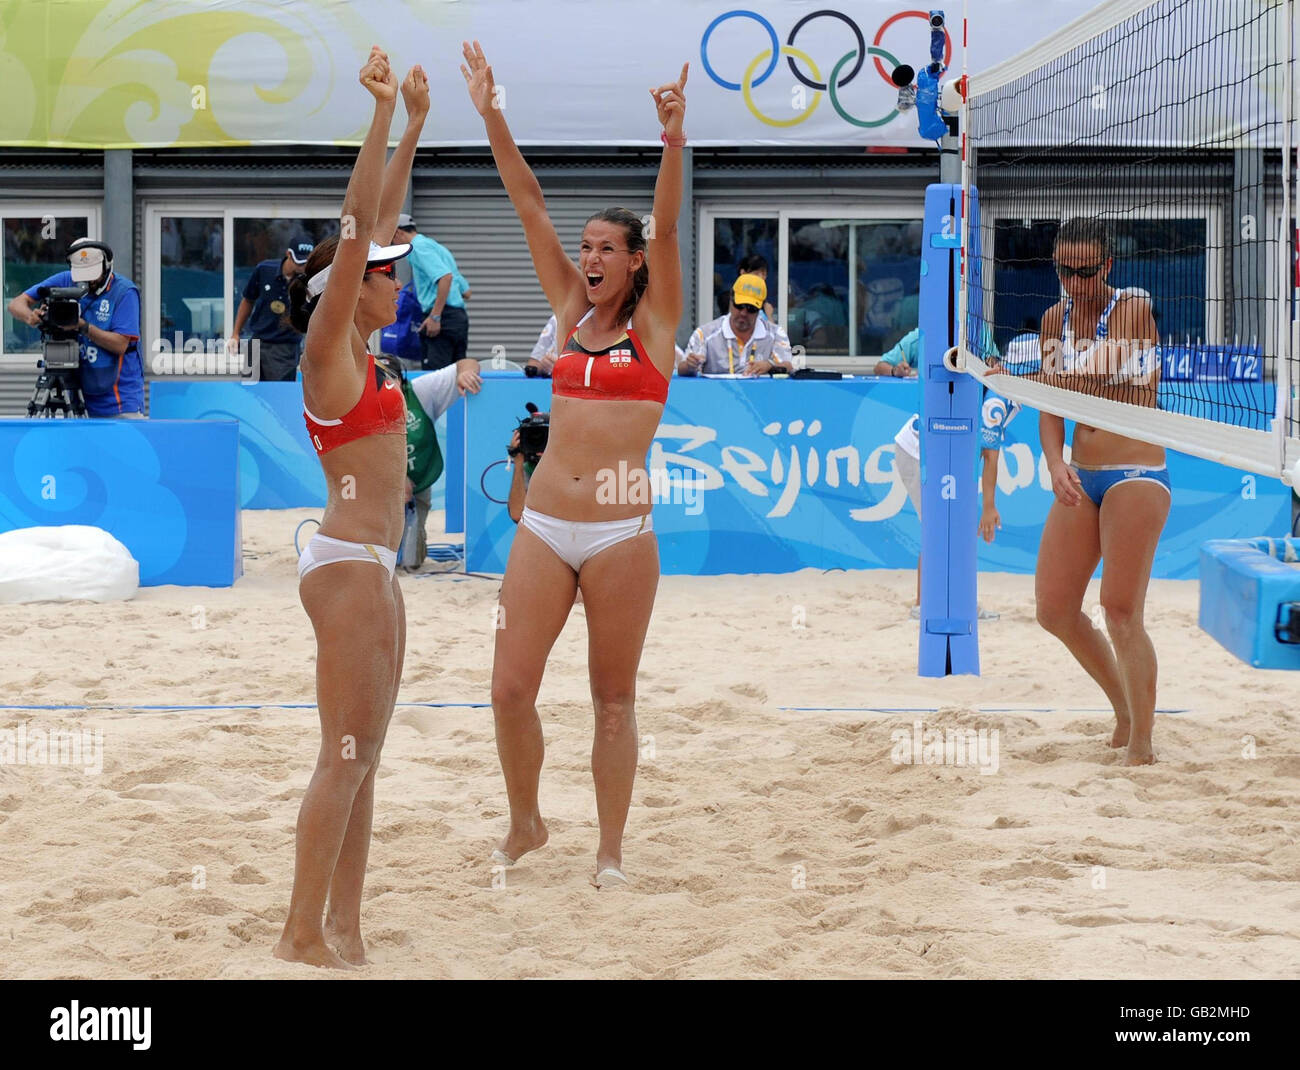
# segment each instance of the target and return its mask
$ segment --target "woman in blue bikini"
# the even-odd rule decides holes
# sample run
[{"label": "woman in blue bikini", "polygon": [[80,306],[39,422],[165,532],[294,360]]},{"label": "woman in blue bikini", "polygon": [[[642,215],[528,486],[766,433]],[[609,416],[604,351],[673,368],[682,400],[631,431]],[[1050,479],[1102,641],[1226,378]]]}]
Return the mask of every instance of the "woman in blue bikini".
[{"label": "woman in blue bikini", "polygon": [[[1064,418],[1044,412],[1040,416],[1040,436],[1056,495],[1044,527],[1036,569],[1037,620],[1048,631],[1059,638],[1104,691],[1116,714],[1111,747],[1127,747],[1125,765],[1151,764],[1157,671],[1157,657],[1144,625],[1144,603],[1157,544],[1171,506],[1171,488],[1162,447],[1080,424],[1074,430],[1071,462],[1064,461]],[[1149,299],[1113,288],[1106,280],[1112,263],[1110,236],[1103,221],[1078,217],[1062,225],[1054,242],[1053,261],[1067,295],[1042,316],[1043,374],[1034,377],[1061,386],[1149,407],[1156,406],[1159,367],[1156,329]],[[1099,560],[1104,564],[1100,598],[1111,643],[1081,610],[1086,588]]]}]

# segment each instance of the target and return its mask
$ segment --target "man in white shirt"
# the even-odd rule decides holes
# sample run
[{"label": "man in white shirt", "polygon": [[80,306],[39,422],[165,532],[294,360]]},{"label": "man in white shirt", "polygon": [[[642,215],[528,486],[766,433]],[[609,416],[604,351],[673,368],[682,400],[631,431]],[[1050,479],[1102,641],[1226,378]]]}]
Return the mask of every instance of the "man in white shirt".
[{"label": "man in white shirt", "polygon": [[428,556],[425,528],[431,506],[432,486],[443,473],[444,463],[434,424],[454,402],[467,393],[477,393],[482,387],[481,370],[477,360],[468,358],[413,379],[406,375],[399,359],[383,353],[375,358],[400,377],[407,409],[407,494],[405,527],[399,556],[402,568],[414,572]]},{"label": "man in white shirt", "polygon": [[684,376],[729,374],[751,376],[766,374],[773,371],[793,372],[791,348],[787,334],[781,327],[760,318],[767,292],[765,282],[757,275],[747,274],[739,277],[733,286],[729,313],[697,328],[689,340],[685,357],[678,364],[678,373]]}]

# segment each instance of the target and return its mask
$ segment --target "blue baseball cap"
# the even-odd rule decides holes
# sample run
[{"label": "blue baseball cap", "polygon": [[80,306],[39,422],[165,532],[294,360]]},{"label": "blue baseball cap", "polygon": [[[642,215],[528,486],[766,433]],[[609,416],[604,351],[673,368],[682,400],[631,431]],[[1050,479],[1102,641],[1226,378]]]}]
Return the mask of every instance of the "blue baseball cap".
[{"label": "blue baseball cap", "polygon": [[310,242],[303,241],[290,246],[287,251],[290,258],[297,264],[305,264],[314,249],[314,245]]}]

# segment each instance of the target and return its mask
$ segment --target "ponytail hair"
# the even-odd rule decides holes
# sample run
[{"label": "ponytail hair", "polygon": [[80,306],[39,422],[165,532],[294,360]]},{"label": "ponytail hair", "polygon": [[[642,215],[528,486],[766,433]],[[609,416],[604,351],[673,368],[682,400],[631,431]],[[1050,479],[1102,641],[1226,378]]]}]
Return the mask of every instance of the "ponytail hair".
[{"label": "ponytail hair", "polygon": [[[612,207],[591,215],[586,222],[601,221],[619,225],[624,228],[629,252],[641,252],[644,256],[647,252],[647,246],[642,224],[641,218],[626,208]],[[649,278],[648,261],[644,259],[641,267],[634,273],[631,290],[618,315],[625,322],[630,321],[636,308],[648,285]]]},{"label": "ponytail hair", "polygon": [[293,278],[288,285],[289,307],[288,318],[292,327],[300,333],[306,334],[310,318],[320,296],[313,297],[308,293],[307,281],[320,271],[331,264],[336,254],[338,242],[338,236],[330,236],[318,243],[304,266],[304,271]]}]

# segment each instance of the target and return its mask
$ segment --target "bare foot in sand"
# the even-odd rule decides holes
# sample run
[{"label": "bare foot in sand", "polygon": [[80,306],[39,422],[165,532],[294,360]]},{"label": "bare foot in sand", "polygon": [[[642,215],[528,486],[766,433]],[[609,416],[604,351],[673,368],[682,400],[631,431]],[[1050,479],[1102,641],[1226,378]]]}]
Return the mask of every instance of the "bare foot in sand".
[{"label": "bare foot in sand", "polygon": [[299,962],[315,966],[347,970],[355,969],[351,965],[332,950],[321,937],[302,943],[293,942],[287,937],[282,937],[273,952],[274,956],[286,961]]},{"label": "bare foot in sand", "polygon": [[1120,720],[1117,715],[1116,722],[1116,726],[1114,730],[1110,744],[1112,748],[1126,747],[1128,745],[1131,727],[1131,722],[1127,719]]},{"label": "bare foot in sand", "polygon": [[1128,744],[1126,755],[1122,764],[1126,766],[1137,766],[1154,764],[1156,760],[1150,741],[1144,743],[1134,740]]},{"label": "bare foot in sand", "polygon": [[359,927],[353,930],[344,929],[328,918],[324,927],[324,939],[327,945],[332,946],[346,962],[356,966],[364,966],[369,964]]},{"label": "bare foot in sand", "polygon": [[549,832],[539,817],[533,823],[516,826],[513,823],[507,835],[498,845],[497,850],[513,862],[517,862],[524,854],[544,846],[548,842]]}]

